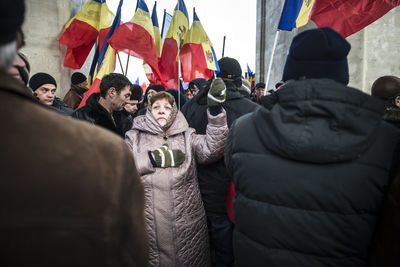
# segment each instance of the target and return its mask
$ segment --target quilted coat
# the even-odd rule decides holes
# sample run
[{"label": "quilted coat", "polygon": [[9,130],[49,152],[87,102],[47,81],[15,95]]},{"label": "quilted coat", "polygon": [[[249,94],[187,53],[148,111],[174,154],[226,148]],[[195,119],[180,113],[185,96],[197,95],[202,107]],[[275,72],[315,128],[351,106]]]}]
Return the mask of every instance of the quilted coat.
[{"label": "quilted coat", "polygon": [[[219,160],[223,155],[226,137],[228,132],[225,109],[214,117],[208,113],[208,123],[205,135],[198,135],[193,128],[189,128],[188,124],[183,114],[179,111],[169,130],[164,131],[148,110],[146,115],[136,117],[132,129],[126,133],[126,141],[134,154],[136,163],[144,185],[146,206],[145,213],[150,245],[149,266],[209,266],[209,256],[208,237],[205,213],[199,189],[196,168],[196,161],[203,164]],[[148,152],[158,148],[165,143],[172,149],[179,149],[185,153],[185,160],[179,167],[161,168],[154,168],[149,158]]]}]

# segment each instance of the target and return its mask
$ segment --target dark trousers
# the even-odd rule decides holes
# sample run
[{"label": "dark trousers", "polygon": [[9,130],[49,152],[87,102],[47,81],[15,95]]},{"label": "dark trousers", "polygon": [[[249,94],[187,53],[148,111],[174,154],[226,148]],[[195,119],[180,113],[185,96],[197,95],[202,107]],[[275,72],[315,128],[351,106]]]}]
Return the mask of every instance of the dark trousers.
[{"label": "dark trousers", "polygon": [[206,211],[208,228],[210,243],[210,251],[212,262],[212,266],[221,267],[227,267],[234,266],[234,261],[232,240],[233,234],[234,224],[231,222],[226,214],[223,214],[207,212]]}]

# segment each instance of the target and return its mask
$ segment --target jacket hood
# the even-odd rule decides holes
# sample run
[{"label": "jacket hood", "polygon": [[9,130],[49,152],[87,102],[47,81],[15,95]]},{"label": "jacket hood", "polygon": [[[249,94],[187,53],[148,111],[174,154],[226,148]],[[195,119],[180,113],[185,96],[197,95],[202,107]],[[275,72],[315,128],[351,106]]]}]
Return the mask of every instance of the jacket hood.
[{"label": "jacket hood", "polygon": [[370,96],[356,89],[351,88],[329,79],[310,79],[301,81],[297,81],[286,84],[266,101],[263,102],[264,107],[256,111],[253,116],[257,131],[266,148],[284,157],[298,161],[318,163],[325,163],[346,161],[354,159],[367,149],[374,140],[382,120],[384,109],[384,103],[380,100]]},{"label": "jacket hood", "polygon": [[134,119],[133,128],[140,131],[147,132],[152,134],[168,136],[176,135],[185,131],[189,128],[189,126],[183,114],[179,110],[174,121],[169,128],[165,132],[163,129],[155,119],[149,110],[147,110],[145,115],[139,116]]}]

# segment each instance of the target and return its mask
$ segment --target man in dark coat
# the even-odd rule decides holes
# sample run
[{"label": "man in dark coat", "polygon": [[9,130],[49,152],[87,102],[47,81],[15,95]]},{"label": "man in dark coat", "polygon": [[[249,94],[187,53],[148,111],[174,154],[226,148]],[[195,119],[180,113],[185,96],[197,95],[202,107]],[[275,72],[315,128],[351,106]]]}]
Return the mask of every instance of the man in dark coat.
[{"label": "man in dark coat", "polygon": [[[397,267],[399,264],[400,238],[399,240],[400,232],[400,168],[397,168],[396,173],[393,178],[390,186],[383,207],[382,214],[379,219],[377,228],[375,232],[374,243],[371,249],[369,267],[379,267],[383,266],[388,267]],[[373,83],[371,90],[372,95],[381,99],[385,102],[386,107],[383,119],[398,128],[400,127],[400,78],[395,76],[382,76]]]},{"label": "man in dark coat", "polygon": [[[224,158],[212,164],[204,165],[198,165],[198,176],[202,199],[204,203],[207,217],[210,239],[211,253],[214,257],[218,266],[233,266],[232,236],[233,226],[226,213],[226,201],[231,178],[227,172],[224,163]],[[259,106],[242,95],[241,95],[238,90],[242,83],[241,79],[242,71],[240,66],[236,59],[225,57],[218,61],[220,68],[220,72],[216,75],[223,79],[227,87],[226,100],[222,105],[227,114],[228,128],[233,121],[243,115],[253,111]],[[199,94],[184,105],[182,111],[191,127],[195,128],[197,133],[201,134],[205,134],[206,130],[207,120],[206,112],[207,108],[207,97],[209,89],[209,85],[203,90],[201,90]]]},{"label": "man in dark coat", "polygon": [[293,39],[284,69],[283,79],[286,83],[274,94],[260,99],[262,108],[251,114],[239,118],[230,129],[225,153],[226,165],[233,178],[236,192],[234,203],[234,216],[236,223],[234,234],[235,263],[239,266],[311,266],[315,267],[330,266],[362,267],[367,265],[368,254],[377,220],[394,165],[400,134],[396,128],[382,120],[384,106],[381,101],[358,90],[346,86],[349,82],[347,56],[351,45],[332,28],[317,28],[300,33]]},{"label": "man in dark coat", "polygon": [[15,47],[15,33],[22,24],[24,5],[23,0],[1,0],[0,5],[0,17],[1,25],[8,25],[0,31],[0,61],[0,118],[2,125],[0,136],[0,265],[6,267],[39,266],[43,267],[90,266],[148,266],[148,238],[145,230],[144,213],[144,191],[132,155],[124,142],[117,136],[101,128],[62,116],[37,103],[31,91],[16,79],[7,73],[16,51],[8,47]]},{"label": "man in dark coat", "polygon": [[371,94],[376,97],[379,98],[385,102],[386,108],[383,119],[387,121],[400,128],[400,78],[395,76],[383,76],[375,80],[371,88]]},{"label": "man in dark coat", "polygon": [[32,76],[29,81],[29,86],[32,90],[40,103],[52,110],[63,115],[68,116],[72,114],[73,110],[66,106],[60,99],[55,96],[55,93],[57,89],[57,84],[54,78],[50,75],[46,73],[39,72]]},{"label": "man in dark coat", "polygon": [[71,87],[64,97],[63,102],[70,108],[74,110],[78,107],[82,100],[84,94],[87,90],[88,83],[87,81],[87,77],[82,73],[80,72],[76,72],[72,74],[71,79]]},{"label": "man in dark coat", "polygon": [[119,135],[124,139],[125,133],[122,124],[117,122],[114,117],[115,116],[115,112],[122,111],[125,105],[130,98],[131,94],[131,87],[132,85],[128,79],[124,75],[116,73],[112,73],[103,77],[100,86],[100,93],[95,93],[89,96],[84,106],[76,110],[71,116],[75,118],[95,124],[107,129]]}]

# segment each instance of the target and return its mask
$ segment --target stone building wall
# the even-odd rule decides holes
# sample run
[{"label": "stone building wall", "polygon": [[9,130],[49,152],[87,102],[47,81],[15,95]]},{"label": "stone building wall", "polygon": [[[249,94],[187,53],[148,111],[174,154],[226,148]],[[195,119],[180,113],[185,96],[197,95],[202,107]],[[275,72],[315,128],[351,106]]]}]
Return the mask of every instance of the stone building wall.
[{"label": "stone building wall", "polygon": [[[26,0],[26,10],[25,21],[23,27],[26,45],[21,51],[26,55],[30,63],[31,69],[31,76],[38,72],[44,72],[48,73],[54,77],[58,83],[56,95],[62,98],[70,87],[70,77],[74,70],[63,67],[63,62],[66,50],[64,46],[59,45],[58,41],[65,25],[68,20],[77,13],[87,0]],[[79,70],[88,75],[88,61],[81,70]]]},{"label": "stone building wall", "polygon": [[[348,37],[347,39],[353,47],[348,57],[350,77],[350,86],[360,89],[370,94],[370,88],[374,80],[383,75],[391,75],[400,76],[400,51],[399,47],[400,39],[400,8],[398,7],[393,9],[381,18],[360,31]],[[256,56],[256,81],[266,81],[269,64],[276,32],[284,2],[280,0],[257,0],[257,19]],[[281,78],[287,54],[292,38],[300,31],[315,27],[314,22],[310,22],[306,26],[298,29],[294,29],[290,32],[284,31],[280,31],[272,67],[269,85],[271,89]]]}]

